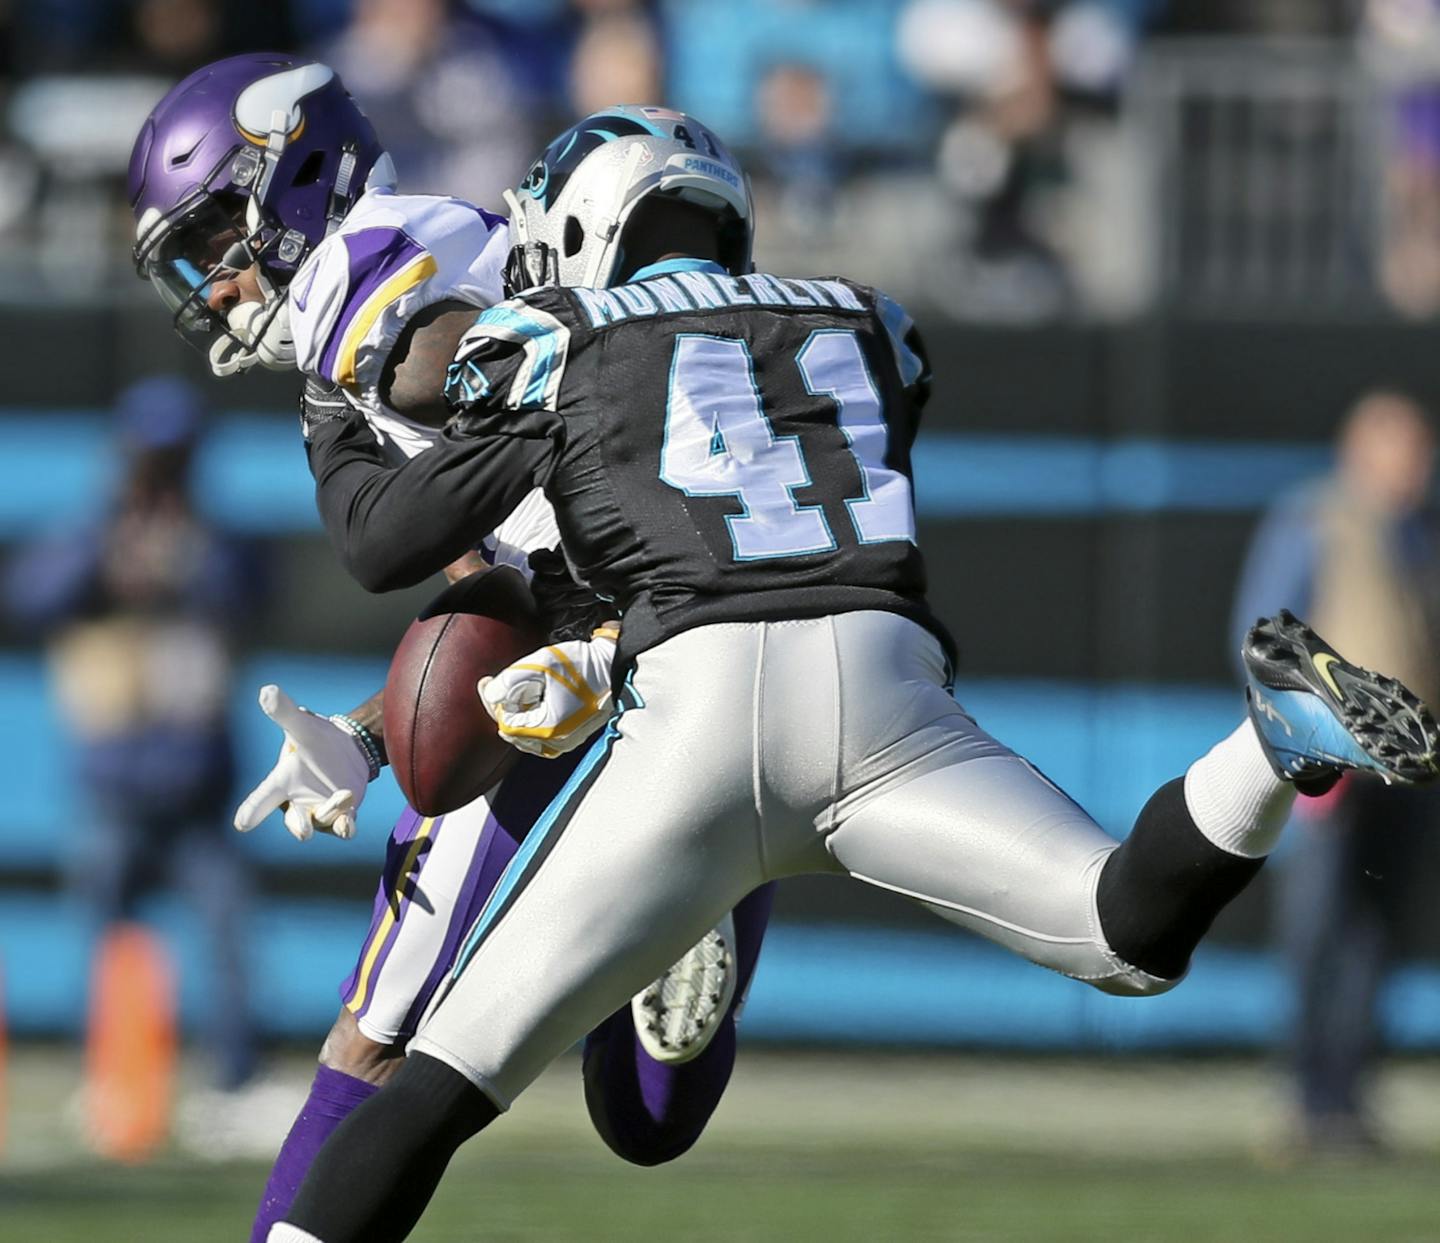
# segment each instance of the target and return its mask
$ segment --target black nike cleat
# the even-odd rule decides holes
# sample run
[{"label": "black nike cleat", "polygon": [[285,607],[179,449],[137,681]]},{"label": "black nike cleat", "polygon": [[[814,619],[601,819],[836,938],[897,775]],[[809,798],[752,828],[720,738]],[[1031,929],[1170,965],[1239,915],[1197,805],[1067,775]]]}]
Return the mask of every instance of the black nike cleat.
[{"label": "black nike cleat", "polygon": [[1259,621],[1247,635],[1242,650],[1247,676],[1247,696],[1252,722],[1270,761],[1281,778],[1309,787],[1348,770],[1376,773],[1388,784],[1419,784],[1440,776],[1440,729],[1430,711],[1403,683],[1346,662],[1305,623],[1283,609],[1276,617]]}]

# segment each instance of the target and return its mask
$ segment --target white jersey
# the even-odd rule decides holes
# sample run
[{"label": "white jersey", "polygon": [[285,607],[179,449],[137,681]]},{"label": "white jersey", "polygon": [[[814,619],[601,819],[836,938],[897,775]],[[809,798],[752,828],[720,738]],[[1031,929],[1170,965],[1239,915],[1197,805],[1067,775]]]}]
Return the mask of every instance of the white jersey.
[{"label": "white jersey", "polygon": [[[423,308],[448,299],[486,308],[503,300],[503,272],[510,247],[506,220],[465,201],[442,196],[397,194],[385,188],[365,192],[335,231],[322,242],[299,269],[289,290],[289,319],[301,372],[339,385],[367,419],[378,438],[411,458],[434,445],[439,431],[405,417],[383,403],[378,385],[390,354],[409,319]],[[485,559],[527,567],[528,552],[558,546],[560,541],[551,506],[537,489],[479,548]]]}]

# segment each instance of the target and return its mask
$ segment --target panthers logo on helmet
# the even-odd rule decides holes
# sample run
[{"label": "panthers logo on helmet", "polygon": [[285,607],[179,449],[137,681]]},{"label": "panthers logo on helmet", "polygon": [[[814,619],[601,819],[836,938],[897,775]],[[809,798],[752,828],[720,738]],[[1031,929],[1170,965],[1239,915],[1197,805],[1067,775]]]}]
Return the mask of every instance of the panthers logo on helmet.
[{"label": "panthers logo on helmet", "polygon": [[507,269],[507,286],[515,291],[553,283],[604,288],[614,279],[624,254],[624,232],[639,203],[658,194],[687,201],[712,218],[721,264],[735,275],[748,270],[753,230],[749,185],[744,173],[713,133],[692,116],[664,107],[627,105],[611,107],[581,120],[554,139],[533,164],[517,189],[504,192],[510,210],[513,246]]},{"label": "panthers logo on helmet", "polygon": [[570,176],[587,155],[606,143],[622,137],[660,134],[658,127],[648,127],[632,118],[613,114],[603,114],[591,117],[567,131],[550,144],[532,167],[519,189],[538,201],[547,210],[559,196]]}]

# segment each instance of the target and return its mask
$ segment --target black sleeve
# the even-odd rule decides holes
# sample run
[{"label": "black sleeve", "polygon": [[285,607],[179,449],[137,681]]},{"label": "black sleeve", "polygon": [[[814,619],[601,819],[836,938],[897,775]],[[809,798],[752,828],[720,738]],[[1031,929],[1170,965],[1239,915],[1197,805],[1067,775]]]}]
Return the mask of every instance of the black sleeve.
[{"label": "black sleeve", "polygon": [[614,603],[604,600],[574,578],[560,551],[538,549],[529,554],[528,561],[532,572],[531,589],[551,643],[589,639],[595,630],[618,617],[618,610]]},{"label": "black sleeve", "polygon": [[875,318],[889,341],[907,404],[909,417],[908,433],[912,440],[918,426],[921,413],[929,401],[932,390],[932,371],[929,356],[921,333],[906,309],[882,290],[842,281],[873,307]]},{"label": "black sleeve", "polygon": [[909,385],[908,390],[918,423],[919,413],[928,402],[932,391],[932,370],[927,350],[918,327],[911,324],[904,338],[904,345],[920,360],[920,373]]},{"label": "black sleeve", "polygon": [[370,428],[359,414],[317,427],[307,447],[320,512],[331,541],[347,570],[369,591],[381,592],[413,585],[446,566],[489,534],[531,490],[547,480],[563,435],[562,421],[554,413],[505,411],[492,418],[470,419],[465,430],[447,429],[434,447],[396,467],[388,465]]}]

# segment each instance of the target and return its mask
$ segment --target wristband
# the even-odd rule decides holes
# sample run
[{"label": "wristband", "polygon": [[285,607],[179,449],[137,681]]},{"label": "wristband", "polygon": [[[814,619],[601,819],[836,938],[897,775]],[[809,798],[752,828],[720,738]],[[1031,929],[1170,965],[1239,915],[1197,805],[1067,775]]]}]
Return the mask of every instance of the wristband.
[{"label": "wristband", "polygon": [[379,774],[384,762],[378,741],[369,729],[352,718],[343,714],[334,714],[327,719],[352,737],[365,755],[369,771],[369,780],[373,781]]}]

